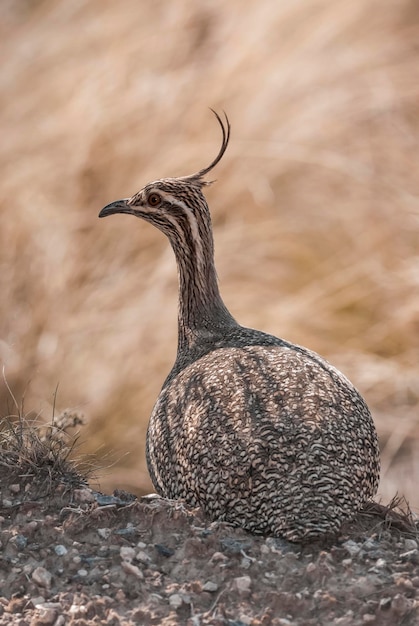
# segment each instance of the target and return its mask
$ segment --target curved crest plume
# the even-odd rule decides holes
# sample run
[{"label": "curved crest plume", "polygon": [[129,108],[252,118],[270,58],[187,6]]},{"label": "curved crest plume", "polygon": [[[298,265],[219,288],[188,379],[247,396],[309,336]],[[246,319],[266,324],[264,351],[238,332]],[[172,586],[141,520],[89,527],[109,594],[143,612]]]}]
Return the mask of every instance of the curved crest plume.
[{"label": "curved crest plume", "polygon": [[219,152],[213,161],[206,167],[194,174],[182,177],[183,180],[198,183],[202,185],[206,185],[211,184],[211,180],[207,182],[200,180],[217,165],[223,156],[227,148],[229,142],[231,126],[226,114],[224,111],[225,123],[214,109],[210,109],[215,116],[222,130],[222,143]]}]

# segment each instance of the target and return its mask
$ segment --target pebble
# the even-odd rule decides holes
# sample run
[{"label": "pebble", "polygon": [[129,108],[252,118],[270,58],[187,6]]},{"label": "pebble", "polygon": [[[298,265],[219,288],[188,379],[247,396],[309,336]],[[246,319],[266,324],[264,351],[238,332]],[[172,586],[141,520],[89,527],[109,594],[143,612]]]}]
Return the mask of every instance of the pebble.
[{"label": "pebble", "polygon": [[346,540],[342,545],[352,557],[358,555],[361,550],[361,546],[359,544],[352,540]]},{"label": "pebble", "polygon": [[32,578],[35,583],[43,587],[48,589],[51,585],[52,577],[51,573],[48,570],[41,566],[38,566],[32,573]]},{"label": "pebble", "polygon": [[136,555],[136,552],[134,548],[126,546],[124,546],[120,548],[120,556],[123,561],[133,561]]},{"label": "pebble", "polygon": [[143,580],[144,576],[142,572],[137,566],[132,564],[130,560],[123,560],[121,564],[121,567],[125,573],[133,575],[137,578]]},{"label": "pebble", "polygon": [[147,564],[151,562],[151,557],[145,552],[141,550],[140,551],[136,553],[135,559],[140,562]]},{"label": "pebble", "polygon": [[108,539],[110,536],[112,532],[110,528],[99,528],[98,527],[97,532],[101,538],[106,539]]},{"label": "pebble", "polygon": [[411,608],[411,604],[410,600],[401,594],[396,594],[393,598],[391,603],[391,607],[395,613],[401,616],[405,615]]},{"label": "pebble", "polygon": [[237,539],[228,537],[220,539],[220,544],[223,551],[230,554],[239,554],[243,551],[245,551],[251,547],[251,544],[247,541]]},{"label": "pebble", "polygon": [[210,557],[210,562],[215,563],[224,562],[228,560],[228,557],[221,552],[214,552],[211,558]]},{"label": "pebble", "polygon": [[244,593],[249,591],[250,589],[251,584],[251,580],[250,576],[241,576],[243,577],[238,577],[233,579],[233,588],[239,592],[240,593]]},{"label": "pebble", "polygon": [[392,598],[390,597],[384,597],[383,599],[382,597],[379,603],[379,608],[382,610],[386,610],[390,609],[392,601]]},{"label": "pebble", "polygon": [[72,604],[69,609],[69,613],[74,617],[72,618],[82,618],[86,614],[87,610],[85,605],[73,604]]},{"label": "pebble", "polygon": [[169,602],[170,606],[176,610],[177,609],[183,604],[183,599],[181,595],[179,594],[173,594],[169,596]]},{"label": "pebble", "polygon": [[167,558],[174,555],[175,551],[171,548],[168,547],[163,544],[155,544],[155,548],[159,554]]},{"label": "pebble", "polygon": [[247,557],[243,557],[240,564],[240,567],[244,569],[249,569],[253,561],[249,558]]},{"label": "pebble", "polygon": [[62,556],[66,555],[68,551],[66,547],[64,546],[65,545],[59,544],[55,546],[54,551],[58,556]]},{"label": "pebble", "polygon": [[252,616],[241,614],[239,616],[239,623],[243,624],[245,626],[251,626],[252,622],[254,621]]},{"label": "pebble", "polygon": [[57,610],[50,608],[43,608],[37,610],[34,622],[38,626],[48,626],[54,624],[56,620],[57,616]]},{"label": "pebble", "polygon": [[405,539],[404,546],[404,547],[406,551],[417,550],[418,548],[418,544],[416,540],[408,538],[409,539]]},{"label": "pebble", "polygon": [[413,563],[416,564],[419,562],[419,552],[417,549],[413,549],[408,551],[401,554],[400,553],[400,558],[404,561],[408,561]]},{"label": "pebble", "polygon": [[23,550],[27,545],[28,541],[27,537],[21,534],[16,534],[12,539],[13,542],[19,550]]},{"label": "pebble", "polygon": [[95,498],[94,495],[91,490],[87,488],[82,488],[84,489],[74,489],[73,493],[74,501],[80,503],[90,503],[94,502]]},{"label": "pebble", "polygon": [[209,581],[208,581],[203,585],[202,590],[205,591],[212,593],[217,591],[218,590],[218,586],[215,582]]}]

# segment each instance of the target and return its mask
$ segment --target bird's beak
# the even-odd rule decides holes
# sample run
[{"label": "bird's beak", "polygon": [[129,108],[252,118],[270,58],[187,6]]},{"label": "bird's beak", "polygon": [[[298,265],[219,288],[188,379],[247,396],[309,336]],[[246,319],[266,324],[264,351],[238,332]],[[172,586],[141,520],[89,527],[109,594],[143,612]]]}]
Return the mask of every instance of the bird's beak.
[{"label": "bird's beak", "polygon": [[119,213],[124,213],[133,214],[133,209],[129,206],[128,202],[128,198],[113,202],[104,207],[100,212],[98,216],[100,218],[102,218],[112,214]]}]

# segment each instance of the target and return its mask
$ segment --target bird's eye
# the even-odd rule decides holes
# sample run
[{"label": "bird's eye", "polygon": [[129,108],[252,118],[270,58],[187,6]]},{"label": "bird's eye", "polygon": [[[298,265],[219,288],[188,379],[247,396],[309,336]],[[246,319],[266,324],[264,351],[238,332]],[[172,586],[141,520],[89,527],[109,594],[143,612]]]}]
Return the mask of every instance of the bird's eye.
[{"label": "bird's eye", "polygon": [[157,193],[151,193],[148,197],[148,204],[153,207],[156,207],[160,205],[162,200],[160,195]]}]

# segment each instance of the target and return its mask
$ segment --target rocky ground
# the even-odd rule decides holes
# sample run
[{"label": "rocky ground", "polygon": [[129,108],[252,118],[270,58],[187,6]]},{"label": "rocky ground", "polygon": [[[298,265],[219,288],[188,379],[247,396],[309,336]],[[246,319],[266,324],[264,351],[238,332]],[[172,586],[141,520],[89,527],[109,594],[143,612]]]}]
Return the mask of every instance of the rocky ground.
[{"label": "rocky ground", "polygon": [[67,448],[55,435],[41,439],[36,433],[14,429],[3,440],[0,449],[0,625],[51,626],[98,624],[136,624],[242,626],[412,625],[419,624],[419,553],[416,523],[408,511],[372,504],[352,523],[343,528],[341,535],[321,544],[295,545],[277,538],[254,536],[223,523],[211,523],[197,510],[188,509],[180,502],[170,502],[157,497],[136,498],[121,491],[107,496],[92,490],[71,463],[66,460]]}]

